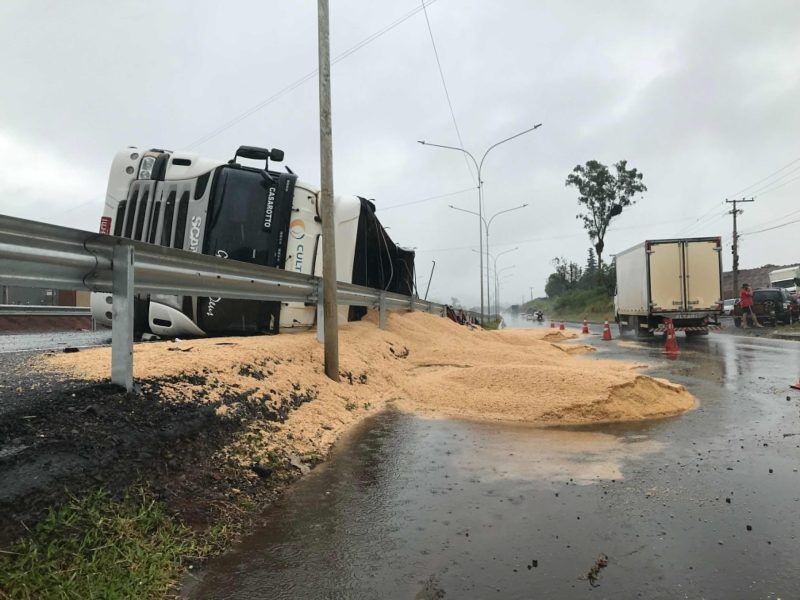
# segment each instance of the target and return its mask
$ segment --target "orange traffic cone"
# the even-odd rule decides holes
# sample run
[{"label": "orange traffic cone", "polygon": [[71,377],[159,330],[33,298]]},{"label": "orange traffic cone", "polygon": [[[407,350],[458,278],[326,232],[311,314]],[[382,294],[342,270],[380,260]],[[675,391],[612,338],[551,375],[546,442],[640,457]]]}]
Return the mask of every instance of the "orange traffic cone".
[{"label": "orange traffic cone", "polygon": [[584,318],[582,330],[582,334],[590,334],[588,320]]},{"label": "orange traffic cone", "polygon": [[550,322],[550,328],[555,328],[556,326],[555,327],[555,323],[552,319]]},{"label": "orange traffic cone", "polygon": [[562,319],[562,321],[560,321],[559,330],[565,330],[565,323]]},{"label": "orange traffic cone", "polygon": [[604,323],[603,333],[602,336],[602,340],[606,341],[610,341],[613,339],[611,333],[609,322],[606,320]]},{"label": "orange traffic cone", "polygon": [[792,384],[790,384],[790,387],[794,389],[800,390],[800,380],[798,380],[798,383]]},{"label": "orange traffic cone", "polygon": [[672,319],[666,319],[666,340],[664,352],[668,354],[678,354],[680,351],[677,342],[673,323]]}]

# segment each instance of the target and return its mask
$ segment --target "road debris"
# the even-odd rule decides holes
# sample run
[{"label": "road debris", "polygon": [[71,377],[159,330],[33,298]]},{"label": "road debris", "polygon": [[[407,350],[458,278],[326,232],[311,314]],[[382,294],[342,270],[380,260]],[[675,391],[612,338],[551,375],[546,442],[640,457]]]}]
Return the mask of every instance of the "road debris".
[{"label": "road debris", "polygon": [[598,587],[599,585],[598,581],[600,575],[600,571],[608,565],[608,556],[604,554],[600,554],[596,561],[585,576],[578,577],[580,580],[588,580],[591,587]]}]

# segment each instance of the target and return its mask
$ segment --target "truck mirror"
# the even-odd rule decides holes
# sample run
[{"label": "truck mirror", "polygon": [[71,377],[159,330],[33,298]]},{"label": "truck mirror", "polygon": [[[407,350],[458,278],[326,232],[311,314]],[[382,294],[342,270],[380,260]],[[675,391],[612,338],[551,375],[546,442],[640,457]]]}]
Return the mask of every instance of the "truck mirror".
[{"label": "truck mirror", "polygon": [[276,148],[272,148],[269,153],[269,157],[272,161],[276,162],[280,162],[284,160],[284,151]]}]

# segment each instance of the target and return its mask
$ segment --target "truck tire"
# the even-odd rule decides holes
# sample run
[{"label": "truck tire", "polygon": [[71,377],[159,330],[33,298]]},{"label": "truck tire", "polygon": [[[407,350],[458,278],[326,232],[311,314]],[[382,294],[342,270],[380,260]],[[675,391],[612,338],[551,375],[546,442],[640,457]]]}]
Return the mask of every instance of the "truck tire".
[{"label": "truck tire", "polygon": [[652,338],[654,334],[650,330],[641,328],[642,318],[639,316],[632,317],[630,322],[633,329],[635,337],[640,338]]},{"label": "truck tire", "polygon": [[619,314],[615,315],[615,320],[618,326],[618,330],[619,336],[625,335],[624,334],[626,330],[626,327],[627,326],[623,325],[622,319],[624,318],[624,315],[617,315]]}]

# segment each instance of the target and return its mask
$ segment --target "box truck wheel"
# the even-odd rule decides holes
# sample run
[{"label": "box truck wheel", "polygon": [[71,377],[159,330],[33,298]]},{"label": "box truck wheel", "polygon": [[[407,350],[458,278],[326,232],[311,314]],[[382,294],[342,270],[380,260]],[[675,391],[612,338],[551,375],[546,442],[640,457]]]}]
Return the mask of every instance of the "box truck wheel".
[{"label": "box truck wheel", "polygon": [[[653,332],[649,330],[649,328],[641,328],[642,321],[642,317],[638,316],[631,317],[630,324],[634,328],[635,336],[638,338],[648,338],[653,337]],[[643,322],[647,323],[646,317]]]}]

